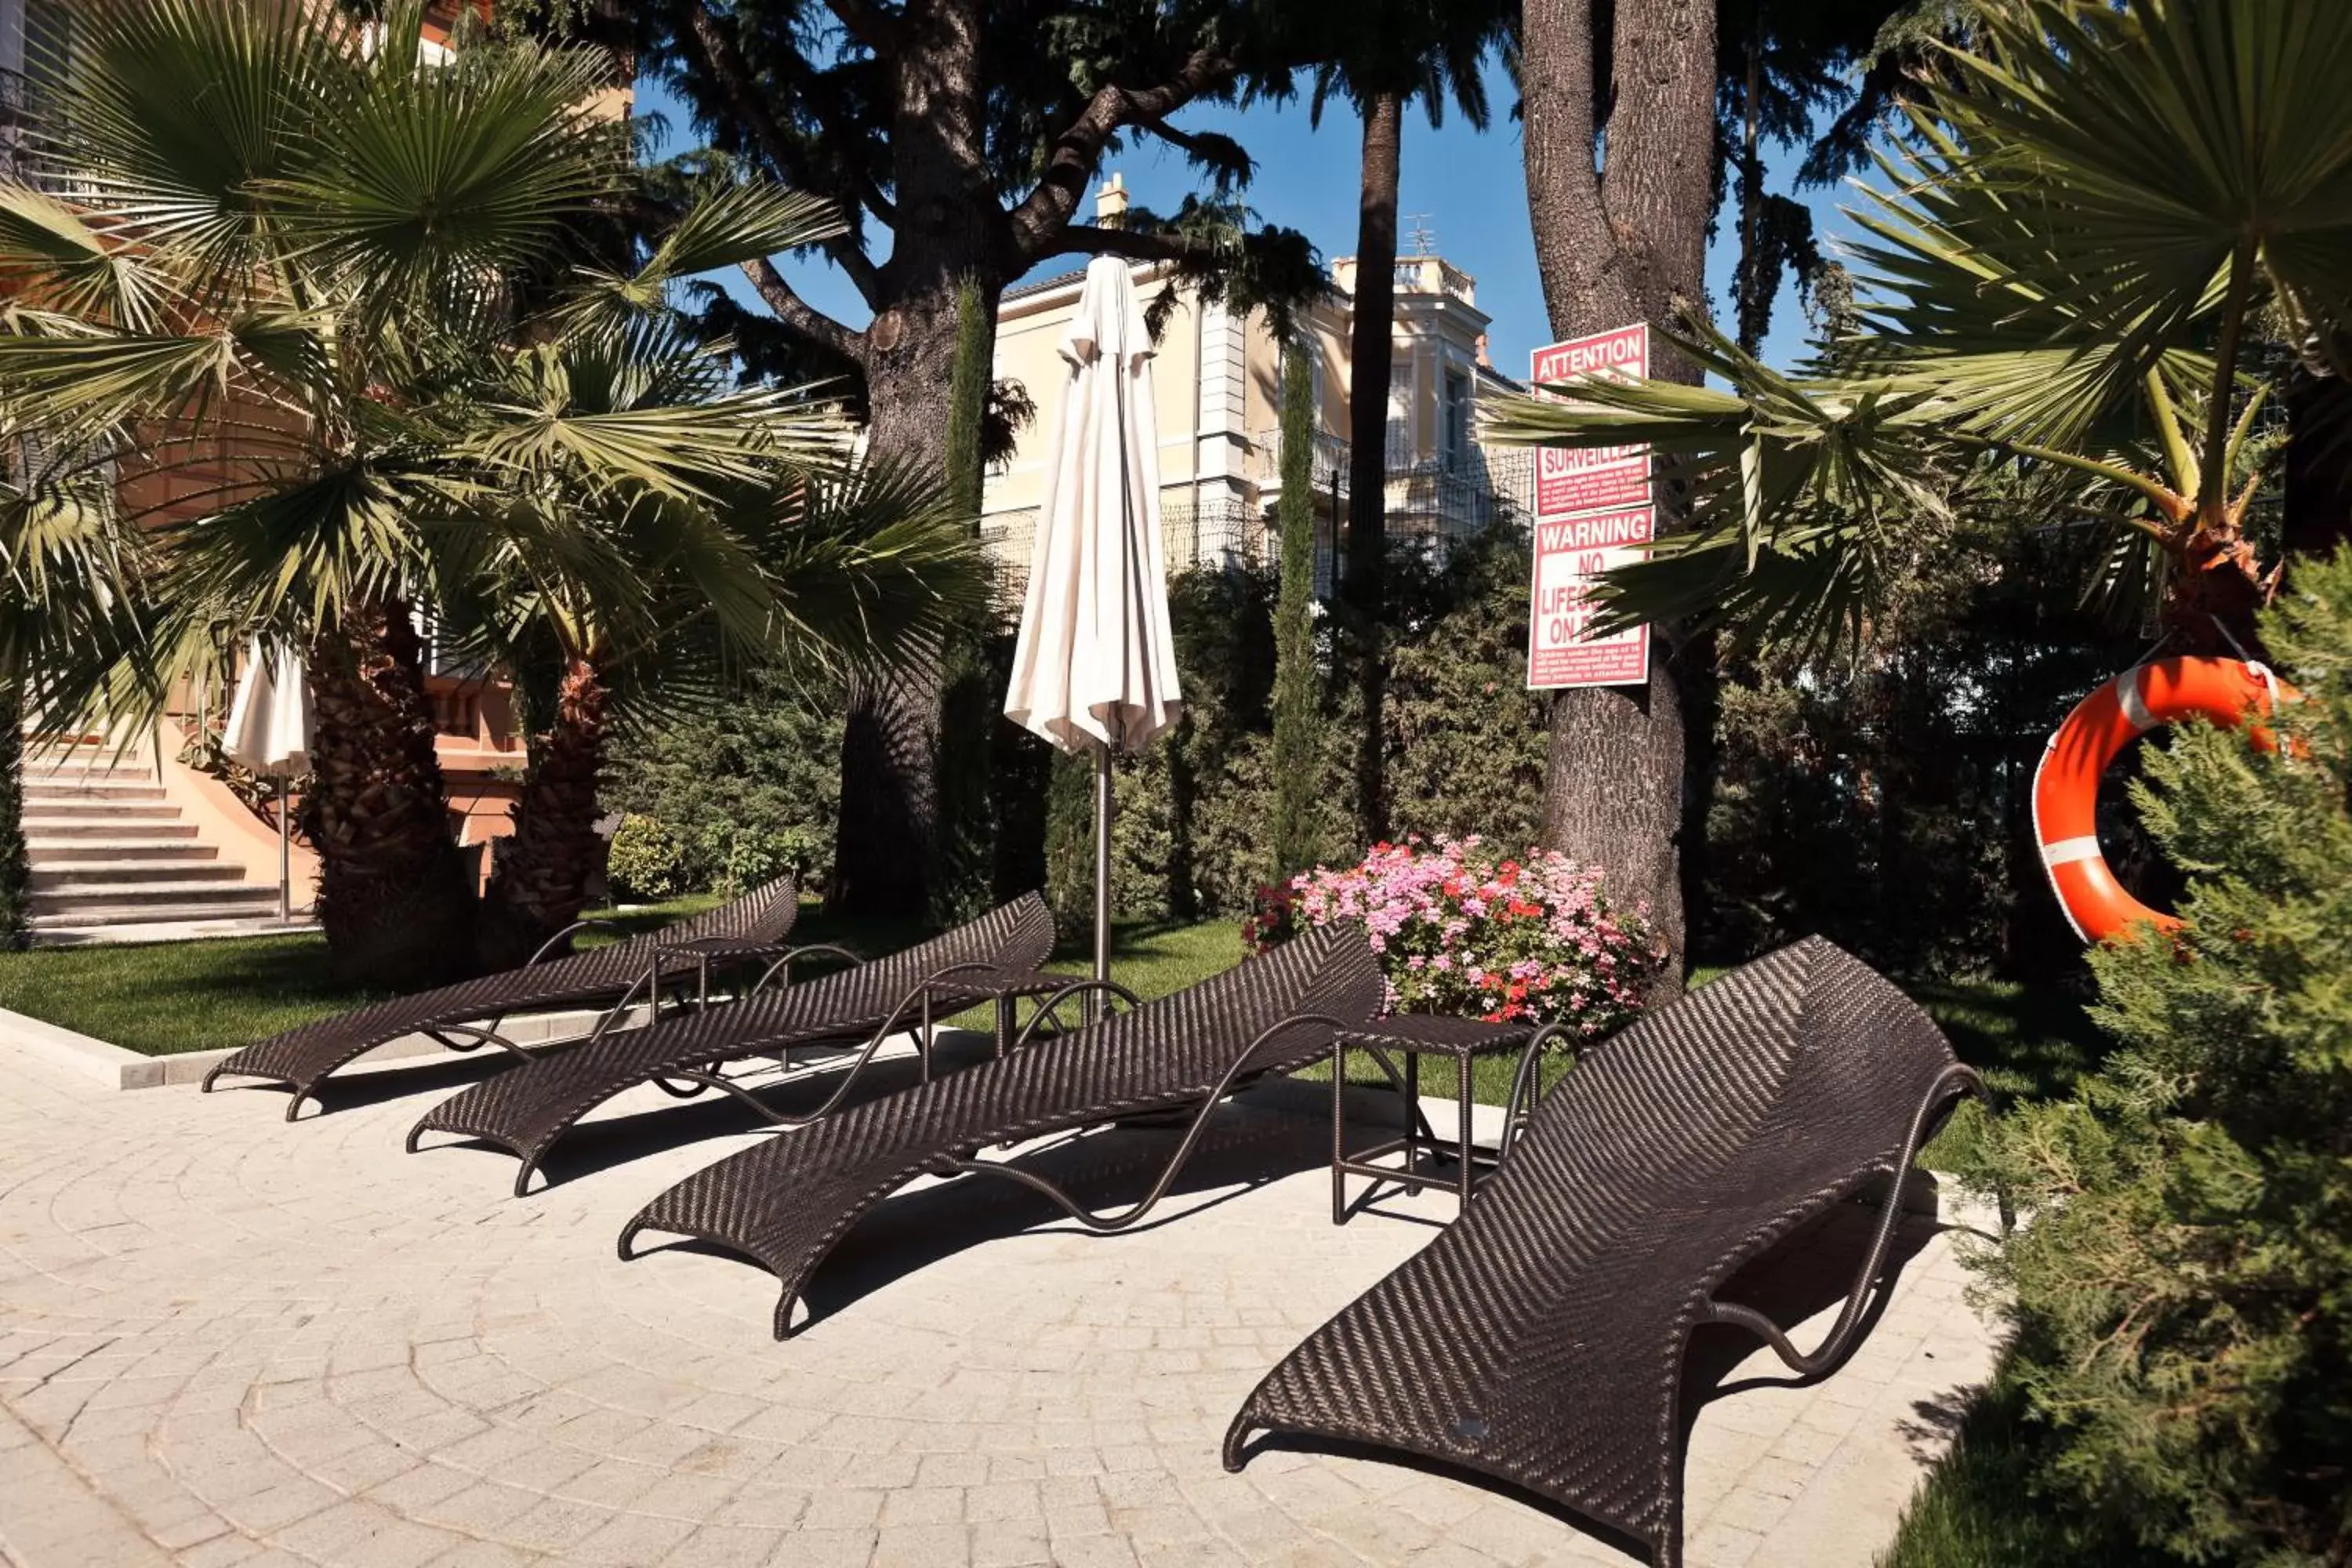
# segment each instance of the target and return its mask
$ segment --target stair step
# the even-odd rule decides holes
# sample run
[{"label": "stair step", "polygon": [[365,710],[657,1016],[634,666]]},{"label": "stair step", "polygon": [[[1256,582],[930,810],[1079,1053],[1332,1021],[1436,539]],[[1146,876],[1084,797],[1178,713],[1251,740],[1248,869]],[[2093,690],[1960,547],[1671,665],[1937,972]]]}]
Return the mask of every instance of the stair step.
[{"label": "stair step", "polygon": [[142,906],[200,904],[225,906],[275,905],[278,890],[275,883],[209,883],[190,879],[161,879],[151,875],[147,880],[81,883],[29,889],[29,900],[37,915],[102,907],[129,909]]},{"label": "stair step", "polygon": [[113,923],[37,924],[34,932],[34,945],[46,948],[110,944],[142,944],[195,940],[289,935],[318,931],[316,921],[299,911],[287,921],[279,921],[274,910],[259,914],[242,913],[227,919],[204,913],[175,919],[133,921]]},{"label": "stair step", "polygon": [[22,769],[23,781],[29,785],[78,785],[85,784],[155,784],[157,781],[151,769],[143,766],[94,767],[68,764],[58,768],[29,761]]},{"label": "stair step", "polygon": [[24,797],[28,804],[56,799],[161,800],[166,799],[164,788],[151,778],[140,776],[123,778],[96,777],[86,779],[46,779],[27,776],[23,784]]},{"label": "stair step", "polygon": [[194,825],[173,824],[150,834],[136,836],[106,836],[94,831],[86,837],[26,833],[28,851],[35,868],[77,863],[139,860],[157,862],[209,861],[218,858],[218,847],[196,842]]},{"label": "stair step", "polygon": [[107,821],[173,823],[179,819],[179,808],[163,800],[117,801],[89,798],[32,799],[28,794],[22,817],[28,833],[38,824],[45,827],[62,819]]},{"label": "stair step", "polygon": [[90,817],[59,817],[53,816],[28,816],[22,819],[26,837],[57,844],[122,838],[151,844],[197,838],[196,825],[173,818],[144,818],[125,822],[111,815]]},{"label": "stair step", "polygon": [[244,881],[242,866],[204,861],[158,863],[151,860],[118,859],[73,863],[56,867],[33,866],[27,888],[37,895],[46,892],[69,893],[128,884],[188,886]]},{"label": "stair step", "polygon": [[[284,929],[277,921],[274,891],[268,903],[226,906],[212,902],[124,906],[97,906],[64,913],[36,913],[29,918],[27,925],[44,943],[75,937],[86,931],[142,926],[166,926],[202,922],[209,926]],[[297,912],[295,921],[303,922],[308,918]]]}]

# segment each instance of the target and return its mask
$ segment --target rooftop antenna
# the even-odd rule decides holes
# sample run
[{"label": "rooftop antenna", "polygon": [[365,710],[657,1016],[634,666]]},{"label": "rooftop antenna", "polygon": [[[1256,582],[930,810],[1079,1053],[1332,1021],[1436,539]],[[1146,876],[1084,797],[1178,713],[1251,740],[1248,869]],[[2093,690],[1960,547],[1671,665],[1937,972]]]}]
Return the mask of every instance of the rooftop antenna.
[{"label": "rooftop antenna", "polygon": [[1430,214],[1422,213],[1406,216],[1411,226],[1410,236],[1416,256],[1426,257],[1433,254],[1434,237],[1426,223]]}]

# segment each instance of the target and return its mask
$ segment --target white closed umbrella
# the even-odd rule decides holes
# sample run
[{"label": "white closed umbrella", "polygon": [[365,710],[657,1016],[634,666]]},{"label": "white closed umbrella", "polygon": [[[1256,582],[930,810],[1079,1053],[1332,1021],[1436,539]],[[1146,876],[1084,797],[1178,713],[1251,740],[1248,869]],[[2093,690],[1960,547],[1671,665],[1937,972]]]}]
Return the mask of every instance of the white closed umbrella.
[{"label": "white closed umbrella", "polygon": [[290,862],[288,793],[289,778],[307,770],[311,731],[311,714],[303,668],[289,647],[268,653],[257,639],[250,645],[228,717],[223,744],[225,754],[258,775],[276,778],[278,789],[278,824],[280,840],[280,921],[290,920]]},{"label": "white closed umbrella", "polygon": [[1005,716],[1066,752],[1091,751],[1097,759],[1096,979],[1108,979],[1113,753],[1136,752],[1176,721],[1181,706],[1166,594],[1150,360],[1153,351],[1128,264],[1105,256],[1089,263],[1079,304],[1060,347],[1070,369],[1038,526],[1005,708]]}]

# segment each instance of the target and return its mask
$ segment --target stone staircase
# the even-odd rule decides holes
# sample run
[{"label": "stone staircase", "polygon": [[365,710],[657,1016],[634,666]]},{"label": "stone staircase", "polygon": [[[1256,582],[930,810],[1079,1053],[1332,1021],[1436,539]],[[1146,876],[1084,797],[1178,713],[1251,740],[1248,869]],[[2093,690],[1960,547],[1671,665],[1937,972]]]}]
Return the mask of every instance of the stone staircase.
[{"label": "stone staircase", "polygon": [[240,929],[278,929],[277,885],[247,880],[242,867],[222,862],[219,847],[204,842],[136,752],[117,758],[110,747],[37,752],[28,747],[25,760],[23,826],[29,849],[31,921],[35,941],[45,944],[98,941],[152,940]]}]

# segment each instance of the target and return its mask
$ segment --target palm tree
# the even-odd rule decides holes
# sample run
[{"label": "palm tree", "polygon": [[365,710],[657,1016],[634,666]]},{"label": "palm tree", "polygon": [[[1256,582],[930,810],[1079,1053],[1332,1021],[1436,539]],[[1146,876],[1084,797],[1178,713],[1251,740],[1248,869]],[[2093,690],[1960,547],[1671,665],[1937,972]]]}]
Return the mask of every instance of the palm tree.
[{"label": "palm tree", "polygon": [[1504,41],[1519,7],[1495,0],[1357,0],[1337,16],[1297,16],[1309,32],[1308,54],[1328,56],[1314,68],[1309,114],[1317,124],[1334,96],[1349,100],[1363,122],[1349,369],[1349,500],[1341,595],[1356,633],[1355,665],[1365,713],[1358,766],[1359,818],[1367,844],[1389,832],[1381,714],[1386,664],[1379,642],[1385,612],[1387,428],[1393,349],[1399,198],[1403,110],[1417,100],[1436,130],[1450,99],[1475,127],[1485,128],[1489,110],[1482,73],[1490,51]]},{"label": "palm tree", "polygon": [[142,641],[133,591],[142,543],[113,504],[112,487],[102,467],[70,454],[57,454],[0,417],[0,951],[21,947],[28,939],[28,868],[21,822],[22,740],[27,717],[45,728],[91,707],[96,694],[71,687],[71,673],[94,647],[126,658]]},{"label": "palm tree", "polygon": [[1971,470],[2042,485],[2067,522],[2105,532],[2095,588],[2120,608],[2150,607],[2167,632],[2189,647],[2257,647],[2252,614],[2275,590],[2280,566],[2261,561],[2250,525],[2263,481],[2264,383],[2252,373],[2261,335],[2292,351],[2336,345],[2352,295],[2352,113],[2337,68],[2352,53],[2352,9],[2278,0],[2138,0],[2120,9],[2064,0],[2006,0],[1980,6],[1977,47],[1950,55],[1949,76],[1911,116],[1910,139],[1877,158],[1889,190],[1868,192],[1864,330],[1809,376],[1775,374],[1694,318],[1681,345],[1729,389],[1660,384],[1577,387],[1575,404],[1514,400],[1496,425],[1504,438],[1570,446],[1650,440],[1691,494],[1696,527],[1610,579],[1615,623],[1705,613],[1816,643],[1856,637],[1906,559],[1934,543],[1948,506],[1920,476]]},{"label": "palm tree", "polygon": [[630,175],[625,134],[588,108],[608,66],[594,51],[479,43],[435,68],[418,59],[414,3],[372,26],[297,1],[223,8],[201,0],[137,0],[95,13],[77,47],[44,151],[49,189],[0,186],[0,268],[29,281],[13,335],[0,336],[0,395],[14,419],[115,452],[175,505],[155,509],[155,669],[166,679],[207,665],[217,647],[264,629],[308,646],[322,922],[341,973],[378,984],[412,984],[467,963],[473,900],[450,838],[425,689],[420,617],[485,595],[492,568],[532,573],[552,626],[642,622],[649,603],[643,548],[667,549],[657,580],[701,589],[702,607],[746,638],[782,627],[766,564],[724,525],[721,498],[837,467],[842,437],[834,412],[785,390],[718,385],[706,367],[682,381],[628,357],[632,319],[658,317],[673,279],[822,239],[833,224],[815,204],[761,184],[705,192],[638,266],[616,265],[612,240]]}]

